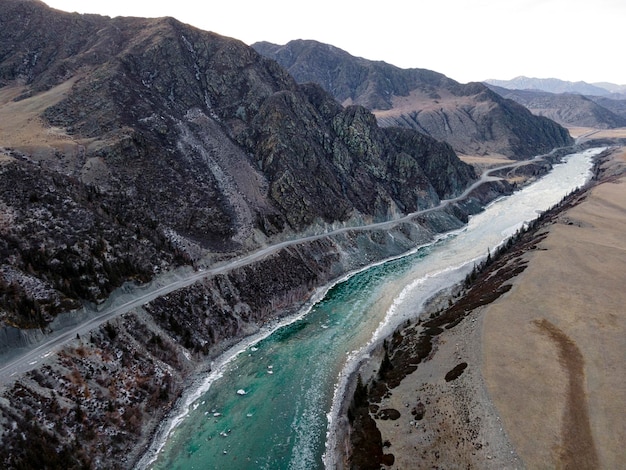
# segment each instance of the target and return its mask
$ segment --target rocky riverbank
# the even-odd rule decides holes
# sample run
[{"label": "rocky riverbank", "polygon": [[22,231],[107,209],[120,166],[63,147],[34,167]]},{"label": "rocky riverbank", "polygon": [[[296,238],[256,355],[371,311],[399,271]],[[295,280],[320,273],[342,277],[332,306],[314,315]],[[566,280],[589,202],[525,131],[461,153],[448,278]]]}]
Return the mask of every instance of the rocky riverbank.
[{"label": "rocky riverbank", "polygon": [[[0,461],[7,468],[103,468],[133,468],[150,443],[159,424],[175,406],[185,389],[198,375],[206,372],[212,360],[238,341],[256,332],[265,325],[293,313],[320,287],[350,271],[389,257],[396,256],[430,239],[437,233],[461,227],[471,211],[479,210],[485,202],[510,188],[506,185],[492,183],[461,204],[421,215],[416,221],[398,224],[392,229],[344,232],[334,236],[293,246],[257,262],[205,280],[162,297],[112,320],[83,337],[78,337],[56,354],[51,354],[32,371],[0,388],[0,434],[2,445]],[[23,446],[25,438],[31,445]]]},{"label": "rocky riverbank", "polygon": [[[625,245],[617,235],[626,218],[623,186],[626,182],[624,153],[615,152],[600,166],[593,186],[568,197],[561,205],[545,213],[527,232],[520,234],[469,276],[465,284],[434,298],[419,320],[399,328],[361,368],[350,392],[352,399],[345,404],[348,421],[342,464],[345,468],[371,469],[388,468],[536,468],[541,462],[556,466],[575,461],[589,463],[588,468],[615,468],[625,433],[624,424],[614,417],[624,410],[623,364],[625,319],[618,308],[626,299],[616,283],[623,282]],[[565,298],[583,290],[587,299],[567,303]],[[564,267],[557,276],[550,266]],[[583,245],[596,248],[585,252]]]}]

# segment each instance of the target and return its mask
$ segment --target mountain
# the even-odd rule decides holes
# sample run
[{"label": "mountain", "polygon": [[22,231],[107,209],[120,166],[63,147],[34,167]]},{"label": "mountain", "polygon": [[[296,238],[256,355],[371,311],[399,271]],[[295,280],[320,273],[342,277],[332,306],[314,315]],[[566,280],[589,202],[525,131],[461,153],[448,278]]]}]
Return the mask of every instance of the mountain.
[{"label": "mountain", "polygon": [[[28,278],[48,294],[30,320],[13,318],[14,324],[45,324],[62,302],[98,301],[126,278],[145,279],[174,263],[189,262],[203,252],[236,253],[314,226],[365,218],[379,220],[431,206],[462,191],[475,177],[473,169],[460,161],[450,147],[416,132],[379,128],[373,115],[360,106],[343,107],[317,85],[298,85],[285,70],[241,42],[187,26],[171,18],[148,19],[69,14],[51,9],[37,0],[5,0],[0,6],[0,146],[4,148],[1,171],[3,228],[0,240],[2,282],[23,293]],[[14,300],[4,298],[6,307]]]},{"label": "mountain", "polygon": [[606,97],[591,96],[587,98],[589,98],[600,106],[619,116],[622,120],[626,120],[626,94],[617,95],[618,96],[621,96],[621,98],[612,98],[616,96],[616,94],[612,94],[610,98]]},{"label": "mountain", "polygon": [[359,104],[371,110],[382,126],[399,126],[419,130],[439,140],[449,142],[458,153],[473,154],[499,153],[514,158],[527,158],[571,143],[567,130],[545,118],[533,116],[528,110],[514,102],[502,98],[482,84],[474,83],[463,85],[436,72],[422,69],[402,69],[383,62],[372,61],[352,56],[341,49],[314,41],[296,40],[282,46],[260,41],[252,46],[262,54],[275,60],[289,71],[299,83],[316,82],[345,105]]},{"label": "mountain", "polygon": [[554,78],[532,78],[520,76],[510,80],[501,80],[491,79],[485,80],[485,83],[507,89],[524,90],[536,90],[554,93],[573,93],[585,95],[602,96],[610,94],[614,89],[619,89],[619,86],[613,85],[591,84],[581,81],[576,82],[566,81]]},{"label": "mountain", "polygon": [[614,128],[626,126],[626,115],[617,108],[623,101],[615,100],[601,96],[585,96],[580,94],[564,93],[552,93],[535,90],[515,90],[489,85],[489,87],[503,97],[517,102],[527,108],[535,114],[547,117],[564,126],[590,127],[600,129]]}]

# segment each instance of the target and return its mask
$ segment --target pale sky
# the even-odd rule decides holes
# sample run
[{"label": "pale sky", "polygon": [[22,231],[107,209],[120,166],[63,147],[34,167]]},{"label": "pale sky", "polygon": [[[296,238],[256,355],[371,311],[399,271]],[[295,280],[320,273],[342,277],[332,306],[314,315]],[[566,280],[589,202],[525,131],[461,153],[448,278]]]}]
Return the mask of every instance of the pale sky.
[{"label": "pale sky", "polygon": [[318,0],[306,2],[273,0],[42,0],[50,6],[62,10],[113,16],[172,17],[202,29],[238,39],[248,44],[263,40],[282,45],[293,39],[312,39],[339,47],[353,55],[372,60],[381,60],[403,68],[423,68],[433,70],[463,83],[488,79],[511,79],[520,75],[538,78],[557,78],[570,81],[626,83],[626,63],[623,58],[626,51],[626,0],[387,0],[382,2],[346,0]]}]

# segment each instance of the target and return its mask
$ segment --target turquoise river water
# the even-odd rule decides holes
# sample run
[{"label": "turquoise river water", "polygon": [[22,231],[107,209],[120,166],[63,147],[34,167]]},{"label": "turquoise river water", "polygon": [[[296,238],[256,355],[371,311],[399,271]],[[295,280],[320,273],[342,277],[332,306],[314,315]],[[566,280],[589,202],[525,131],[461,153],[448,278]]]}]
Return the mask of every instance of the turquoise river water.
[{"label": "turquoise river water", "polygon": [[252,338],[224,356],[213,368],[213,372],[198,383],[180,414],[169,421],[153,452],[143,460],[142,467],[158,469],[238,469],[316,469],[333,467],[332,443],[333,427],[346,378],[351,370],[370,347],[408,318],[416,318],[424,302],[437,291],[462,280],[475,264],[527,222],[558,202],[568,193],[587,182],[591,175],[592,158],[603,149],[594,149],[569,156],[545,177],[511,196],[498,200],[470,220],[467,226],[403,257],[375,265],[346,277],[328,289],[299,316],[263,338]]}]

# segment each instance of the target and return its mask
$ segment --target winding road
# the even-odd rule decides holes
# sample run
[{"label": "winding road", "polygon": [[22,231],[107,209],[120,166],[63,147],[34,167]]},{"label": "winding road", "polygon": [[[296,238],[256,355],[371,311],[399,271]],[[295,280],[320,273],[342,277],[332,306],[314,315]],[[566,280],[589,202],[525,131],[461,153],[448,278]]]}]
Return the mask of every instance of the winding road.
[{"label": "winding road", "polygon": [[79,335],[84,335],[106,322],[133,309],[149,303],[157,298],[193,284],[205,278],[225,273],[258,261],[287,247],[320,239],[351,231],[364,231],[388,228],[410,220],[417,216],[442,209],[451,204],[465,199],[472,191],[486,182],[500,180],[501,178],[491,176],[492,172],[504,169],[517,167],[533,163],[542,157],[537,157],[532,160],[525,160],[493,168],[487,171],[461,194],[455,198],[443,200],[437,206],[411,213],[401,218],[359,226],[347,226],[323,233],[285,241],[265,247],[239,258],[231,260],[222,265],[194,272],[182,278],[161,286],[157,280],[153,289],[139,294],[134,298],[120,305],[113,306],[106,309],[97,315],[55,336],[46,338],[38,345],[18,356],[13,358],[0,367],[0,385],[3,385],[34,368],[64,345]]}]

